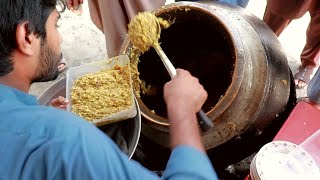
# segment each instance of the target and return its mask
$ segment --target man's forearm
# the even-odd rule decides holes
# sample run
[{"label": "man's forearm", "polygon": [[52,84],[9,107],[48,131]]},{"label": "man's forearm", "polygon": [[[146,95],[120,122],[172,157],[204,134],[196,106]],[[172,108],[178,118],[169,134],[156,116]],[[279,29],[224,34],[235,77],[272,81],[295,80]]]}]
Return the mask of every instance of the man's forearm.
[{"label": "man's forearm", "polygon": [[204,147],[203,147],[199,130],[199,128],[196,115],[192,110],[180,108],[168,108],[168,113],[170,121],[170,131],[171,145],[172,149],[179,145],[188,145],[193,147],[205,153]]}]

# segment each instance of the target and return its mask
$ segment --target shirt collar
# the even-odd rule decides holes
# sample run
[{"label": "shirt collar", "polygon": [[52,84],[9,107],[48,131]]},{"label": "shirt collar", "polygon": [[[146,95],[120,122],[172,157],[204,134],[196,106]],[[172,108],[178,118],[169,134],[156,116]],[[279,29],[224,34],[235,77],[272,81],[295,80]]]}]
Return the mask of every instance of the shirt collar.
[{"label": "shirt collar", "polygon": [[23,92],[14,88],[1,84],[0,85],[0,104],[2,100],[3,101],[7,101],[11,102],[14,101],[18,101],[26,105],[37,105],[38,103],[37,99],[36,97],[29,94]]}]

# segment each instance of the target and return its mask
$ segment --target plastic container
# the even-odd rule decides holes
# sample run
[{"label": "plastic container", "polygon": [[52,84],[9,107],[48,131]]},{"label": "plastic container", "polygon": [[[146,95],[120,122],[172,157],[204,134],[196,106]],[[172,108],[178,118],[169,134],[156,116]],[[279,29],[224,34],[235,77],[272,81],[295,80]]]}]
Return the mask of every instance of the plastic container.
[{"label": "plastic container", "polygon": [[[310,155],[320,169],[320,130],[318,130],[314,133],[299,145],[299,146],[303,149]],[[294,151],[290,153],[290,155],[295,156],[298,154]]]},{"label": "plastic container", "polygon": [[[320,180],[320,171],[315,159],[310,152],[303,148],[305,146],[293,144],[293,143],[285,141],[274,141],[269,143],[262,147],[252,161],[250,167],[250,174],[253,180],[259,180],[261,179],[266,180],[281,180],[285,179],[296,180],[306,179],[311,180]],[[308,143],[308,144],[310,148],[310,143]]]},{"label": "plastic container", "polygon": [[[67,99],[70,99],[70,103],[68,104],[67,109],[68,111],[72,111],[72,104],[71,93],[75,80],[89,73],[97,72],[105,69],[109,69],[114,67],[115,65],[119,65],[124,66],[129,64],[130,62],[128,56],[124,55],[119,55],[121,56],[114,57],[109,59],[96,62],[82,65],[80,66],[70,68],[67,72],[66,79],[66,95]],[[136,106],[134,102],[134,97],[133,92],[131,89],[132,101],[132,105],[129,109],[120,111],[120,112],[115,113],[96,120],[90,121],[98,126],[102,126],[103,125],[112,123],[127,119],[132,118],[136,116],[137,112]],[[130,82],[131,88],[132,90],[131,74],[130,75]]]}]

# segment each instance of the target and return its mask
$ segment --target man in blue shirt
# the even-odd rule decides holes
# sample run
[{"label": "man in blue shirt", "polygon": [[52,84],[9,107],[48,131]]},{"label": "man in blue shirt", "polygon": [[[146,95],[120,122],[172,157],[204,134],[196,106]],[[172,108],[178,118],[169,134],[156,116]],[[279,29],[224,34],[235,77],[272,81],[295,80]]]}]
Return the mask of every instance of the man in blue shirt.
[{"label": "man in blue shirt", "polygon": [[[129,161],[127,156],[103,133],[90,123],[73,114],[51,107],[40,106],[37,102],[36,98],[28,94],[31,83],[51,80],[56,78],[58,74],[57,66],[60,61],[60,49],[61,37],[57,29],[57,22],[60,16],[56,8],[57,0],[0,0],[0,117],[0,179],[112,179],[158,179],[160,178],[134,161]],[[177,70],[177,76],[164,86],[164,96],[167,106],[169,118],[171,122],[170,130],[172,153],[162,179],[217,179],[216,175],[202,145],[196,115],[208,95],[195,77],[191,76],[189,72],[182,70]]]}]

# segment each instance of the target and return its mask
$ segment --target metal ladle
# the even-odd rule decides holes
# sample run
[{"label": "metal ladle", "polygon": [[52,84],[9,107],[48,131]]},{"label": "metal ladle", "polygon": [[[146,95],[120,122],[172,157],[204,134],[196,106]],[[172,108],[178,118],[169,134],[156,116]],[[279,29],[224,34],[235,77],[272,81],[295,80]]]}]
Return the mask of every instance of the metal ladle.
[{"label": "metal ladle", "polygon": [[[177,75],[176,70],[175,68],[164,52],[159,44],[160,43],[157,43],[154,45],[153,46],[157,53],[160,57],[163,63],[171,78],[171,79]],[[202,109],[197,113],[197,118],[201,128],[203,132],[204,132],[208,131],[213,128],[214,125],[212,121],[205,113]],[[158,27],[158,31],[159,35],[161,31],[161,28],[157,20]]]}]

